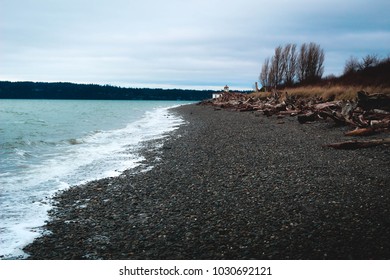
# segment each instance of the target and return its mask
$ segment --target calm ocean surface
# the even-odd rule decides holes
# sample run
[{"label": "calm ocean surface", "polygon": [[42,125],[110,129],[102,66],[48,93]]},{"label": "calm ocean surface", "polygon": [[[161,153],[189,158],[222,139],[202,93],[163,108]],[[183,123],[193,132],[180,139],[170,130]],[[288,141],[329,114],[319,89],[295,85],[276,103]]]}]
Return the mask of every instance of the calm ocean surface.
[{"label": "calm ocean surface", "polygon": [[50,208],[50,198],[56,191],[65,189],[70,186],[92,180],[117,175],[126,169],[137,166],[141,158],[138,153],[142,141],[164,137],[164,133],[174,130],[184,122],[179,118],[168,113],[167,108],[187,103],[180,101],[111,101],[69,100],[0,100],[0,259],[14,259],[27,257],[21,249],[42,233],[39,228],[47,218],[47,212]]}]

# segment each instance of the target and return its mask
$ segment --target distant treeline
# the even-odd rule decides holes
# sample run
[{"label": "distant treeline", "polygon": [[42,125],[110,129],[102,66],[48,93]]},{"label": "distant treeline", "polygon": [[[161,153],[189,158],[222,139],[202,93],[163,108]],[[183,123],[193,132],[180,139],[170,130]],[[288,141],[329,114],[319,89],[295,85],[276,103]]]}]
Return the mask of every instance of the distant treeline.
[{"label": "distant treeline", "polygon": [[0,99],[75,99],[108,100],[185,100],[194,101],[208,99],[212,97],[212,93],[217,92],[210,90],[194,90],[172,89],[129,88],[125,88],[108,85],[84,84],[78,84],[63,82],[48,83],[44,82],[16,82],[0,81]]}]

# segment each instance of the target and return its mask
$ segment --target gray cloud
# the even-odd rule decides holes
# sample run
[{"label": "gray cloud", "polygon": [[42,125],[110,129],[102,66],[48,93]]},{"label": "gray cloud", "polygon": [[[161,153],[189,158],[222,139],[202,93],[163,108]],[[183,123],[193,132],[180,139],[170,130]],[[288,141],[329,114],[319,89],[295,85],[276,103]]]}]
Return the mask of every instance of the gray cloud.
[{"label": "gray cloud", "polygon": [[389,54],[390,36],[390,21],[386,13],[390,7],[387,1],[289,1],[285,0],[265,1],[248,0],[234,1],[211,0],[183,1],[175,0],[159,1],[145,0],[141,1],[109,0],[94,1],[76,0],[57,1],[43,0],[0,0],[0,34],[1,38],[0,53],[0,80],[66,81],[134,86],[205,88],[212,87],[219,88],[225,84],[238,88],[250,88],[257,79],[261,65],[265,58],[272,55],[274,49],[278,44],[312,42],[320,43],[326,53],[326,73],[340,74],[347,58],[352,55],[359,57],[373,52],[384,57]]}]

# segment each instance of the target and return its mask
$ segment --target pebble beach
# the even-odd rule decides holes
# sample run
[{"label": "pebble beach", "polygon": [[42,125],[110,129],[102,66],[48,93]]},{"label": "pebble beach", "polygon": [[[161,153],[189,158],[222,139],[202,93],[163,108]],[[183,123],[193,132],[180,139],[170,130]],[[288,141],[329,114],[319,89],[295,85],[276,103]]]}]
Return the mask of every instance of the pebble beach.
[{"label": "pebble beach", "polygon": [[73,187],[58,194],[54,199],[54,207],[45,226],[46,233],[24,249],[31,259],[217,259],[390,259],[390,148],[385,146],[354,150],[336,150],[323,145],[352,139],[343,135],[347,127],[337,127],[330,121],[300,124],[295,117],[267,117],[258,112],[239,112],[227,110],[215,110],[212,106],[186,105],[170,110],[184,119],[185,123],[164,139],[147,142],[142,153],[145,159],[141,166],[124,172],[121,176],[108,178]]}]

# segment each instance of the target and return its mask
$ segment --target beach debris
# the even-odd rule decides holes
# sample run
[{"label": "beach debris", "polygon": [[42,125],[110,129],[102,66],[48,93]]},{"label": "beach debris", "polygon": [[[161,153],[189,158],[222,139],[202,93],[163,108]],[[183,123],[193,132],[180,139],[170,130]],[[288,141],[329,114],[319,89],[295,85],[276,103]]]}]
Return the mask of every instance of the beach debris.
[{"label": "beach debris", "polygon": [[377,133],[378,133],[378,131],[371,127],[368,127],[364,128],[357,128],[351,131],[346,132],[344,135],[347,136],[368,136],[373,135]]},{"label": "beach debris", "polygon": [[350,100],[344,101],[340,100],[326,101],[316,97],[312,98],[305,98],[293,96],[287,93],[281,93],[276,91],[265,97],[257,97],[229,91],[231,92],[225,92],[218,98],[201,102],[200,104],[207,105],[211,105],[217,108],[236,110],[242,112],[253,111],[262,112],[265,116],[282,115],[298,116],[298,121],[303,124],[321,119],[331,119],[338,124],[353,126],[358,129],[363,128],[370,128],[365,130],[358,130],[350,135],[369,135],[379,131],[383,131],[390,128],[390,95],[381,93],[369,94],[363,91],[358,92],[356,100]]},{"label": "beach debris", "polygon": [[[286,116],[297,116],[297,120],[302,124],[309,123],[319,120],[324,120],[328,119],[332,120],[338,125],[344,125],[354,127],[351,131],[346,132],[344,136],[368,136],[383,132],[390,132],[390,95],[381,93],[370,94],[364,91],[358,91],[356,100],[325,100],[317,97],[307,98],[299,97],[276,91],[262,97],[256,97],[249,95],[228,91],[224,91],[218,98],[201,102],[202,105],[212,105],[216,109],[228,109],[243,112],[253,111],[260,112],[264,115],[269,117],[275,115],[280,118]],[[360,146],[373,145],[364,143],[360,144],[355,141],[351,144],[342,144],[348,146]]]}]

